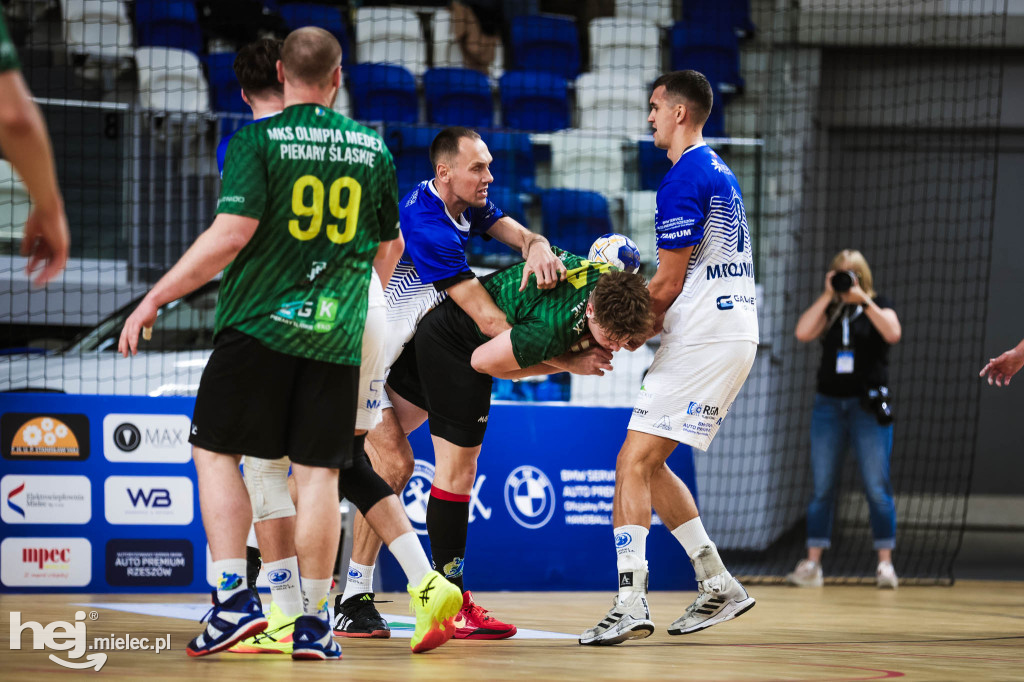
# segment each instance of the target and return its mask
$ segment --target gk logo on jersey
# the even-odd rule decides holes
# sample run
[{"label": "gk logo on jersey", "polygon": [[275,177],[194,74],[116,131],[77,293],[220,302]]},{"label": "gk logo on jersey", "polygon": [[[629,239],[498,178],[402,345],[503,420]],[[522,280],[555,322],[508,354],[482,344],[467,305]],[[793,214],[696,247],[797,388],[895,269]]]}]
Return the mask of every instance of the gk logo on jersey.
[{"label": "gk logo on jersey", "polygon": [[334,327],[334,323],[338,313],[340,300],[336,298],[324,296],[320,296],[318,300],[316,313],[314,330],[318,332],[329,332]]}]

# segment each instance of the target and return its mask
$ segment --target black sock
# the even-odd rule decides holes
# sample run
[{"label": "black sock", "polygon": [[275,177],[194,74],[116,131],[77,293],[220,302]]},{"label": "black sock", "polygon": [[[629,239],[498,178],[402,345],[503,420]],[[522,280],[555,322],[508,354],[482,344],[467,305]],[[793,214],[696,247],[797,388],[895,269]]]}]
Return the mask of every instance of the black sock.
[{"label": "black sock", "polygon": [[463,570],[468,530],[469,505],[470,495],[455,495],[433,486],[427,506],[426,523],[434,568],[463,591]]}]

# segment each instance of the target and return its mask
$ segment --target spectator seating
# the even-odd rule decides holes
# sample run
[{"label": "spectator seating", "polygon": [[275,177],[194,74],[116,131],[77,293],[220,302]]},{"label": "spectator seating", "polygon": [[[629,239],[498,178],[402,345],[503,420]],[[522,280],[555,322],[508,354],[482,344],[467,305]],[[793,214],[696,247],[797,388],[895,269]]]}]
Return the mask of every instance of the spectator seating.
[{"label": "spectator seating", "polygon": [[583,74],[576,80],[576,87],[579,129],[621,134],[642,134],[650,132],[652,126],[648,123],[650,88],[638,80],[633,73],[623,70],[610,71],[597,71]]},{"label": "spectator seating", "polygon": [[31,208],[31,200],[27,189],[8,161],[0,159],[0,227],[0,243],[20,242],[22,231],[22,227],[27,219]]},{"label": "spectator seating", "polygon": [[140,103],[144,108],[174,112],[204,112],[209,110],[209,98],[208,89],[198,57],[193,53],[180,49],[160,47],[144,47],[136,50],[135,58],[138,69]]},{"label": "spectator seating", "polygon": [[[460,46],[455,41],[453,31],[450,11],[446,9],[439,9],[434,13],[432,26],[433,30],[432,59],[434,68],[455,67],[464,67],[464,60]],[[499,40],[496,47],[495,59],[491,66],[489,75],[494,78],[499,78],[503,72],[503,56],[504,50],[502,42]]]},{"label": "spectator seating", "polygon": [[[522,260],[521,254],[497,239],[486,240],[478,237],[471,237],[467,244],[469,256],[472,262],[497,267],[507,265]],[[507,215],[525,226],[529,226],[522,201],[518,192],[499,185],[491,184],[488,189],[488,199]]]},{"label": "spectator seating", "polygon": [[535,175],[536,165],[532,143],[529,133],[506,131],[483,132],[483,139],[487,144],[493,159],[490,168],[495,183],[522,193],[533,193],[536,189]]},{"label": "spectator seating", "polygon": [[593,191],[570,189],[550,189],[542,192],[541,199],[544,233],[552,244],[576,254],[585,257],[589,252],[590,245],[596,237],[613,231],[607,199],[601,194]]},{"label": "spectator seating", "polygon": [[734,32],[728,29],[719,28],[695,27],[683,21],[674,24],[671,33],[672,70],[691,69],[699,71],[705,75],[715,89],[715,93],[734,94],[742,90],[744,83],[740,73],[740,66],[738,41]]},{"label": "spectator seating", "polygon": [[356,10],[355,16],[356,58],[359,63],[386,63],[400,64],[417,76],[421,75],[425,70],[427,65],[426,43],[423,36],[419,15],[413,10],[393,7],[364,7]]},{"label": "spectator seating", "polygon": [[397,180],[400,199],[410,192],[419,182],[434,178],[434,171],[429,158],[430,145],[440,129],[435,127],[428,127],[387,124],[384,133],[384,141],[394,158],[397,172]]},{"label": "spectator seating", "polygon": [[212,107],[215,111],[222,112],[249,113],[250,109],[242,99],[240,86],[234,73],[233,66],[236,55],[234,52],[221,52],[208,55],[203,58],[212,95]]},{"label": "spectator seating", "polygon": [[621,18],[632,18],[654,23],[660,26],[670,26],[674,19],[672,6],[674,0],[615,0],[615,16]]},{"label": "spectator seating", "polygon": [[625,71],[642,86],[646,86],[661,74],[662,68],[660,46],[661,32],[657,25],[651,21],[630,18],[602,17],[591,20],[589,27],[590,59],[591,70],[595,72],[614,71]]},{"label": "spectator seating", "polygon": [[733,30],[739,38],[751,37],[756,30],[750,16],[750,0],[717,0],[710,2],[703,0],[684,0],[683,5],[682,19],[695,26],[724,27]]},{"label": "spectator seating", "polygon": [[638,162],[640,178],[640,190],[656,191],[660,186],[661,181],[672,165],[664,150],[656,148],[652,139],[648,138],[638,141]]},{"label": "spectator seating", "polygon": [[269,6],[262,0],[196,0],[195,4],[200,26],[212,42],[218,40],[226,43],[232,47],[240,47],[255,40],[263,33],[281,33],[284,29],[283,21],[276,10],[276,3],[271,2]]},{"label": "spectator seating", "polygon": [[64,23],[64,38],[69,54],[86,56],[95,59],[115,62],[122,59],[130,59],[134,53],[134,40],[132,26],[123,3],[119,0],[62,0]]},{"label": "spectator seating", "polygon": [[627,234],[637,245],[640,252],[641,262],[645,265],[656,263],[657,246],[654,227],[656,207],[656,191],[642,190],[626,192],[625,201],[626,223]]},{"label": "spectator seating", "polygon": [[430,69],[424,73],[423,80],[428,120],[435,124],[446,125],[459,125],[476,128],[489,128],[493,126],[494,106],[490,83],[484,74],[470,69],[450,67]]},{"label": "spectator seating", "polygon": [[588,189],[611,194],[622,191],[625,184],[623,141],[620,135],[599,135],[592,131],[574,129],[552,133],[550,137],[551,159],[551,184],[555,187]]},{"label": "spectator seating", "polygon": [[346,69],[344,73],[352,99],[354,118],[363,121],[384,121],[404,123],[416,123],[418,119],[418,103],[415,78],[408,70],[396,64],[357,64]]},{"label": "spectator seating", "polygon": [[568,128],[570,124],[568,89],[568,85],[565,79],[555,74],[539,72],[515,71],[505,73],[499,81],[503,123],[505,127],[519,130],[548,131]]},{"label": "spectator seating", "polygon": [[331,33],[341,44],[343,51],[343,63],[347,65],[351,62],[351,49],[347,29],[341,13],[338,8],[314,3],[281,4],[279,12],[288,31],[305,26],[317,26]]},{"label": "spectator seating", "polygon": [[580,72],[580,55],[578,34],[575,22],[570,18],[551,15],[515,16],[511,21],[510,38],[514,70],[526,71],[541,71],[555,74],[567,79],[574,79]]},{"label": "spectator seating", "polygon": [[194,3],[190,0],[135,0],[135,30],[138,47],[164,47],[185,50],[197,55],[203,51],[203,35],[199,25]]}]

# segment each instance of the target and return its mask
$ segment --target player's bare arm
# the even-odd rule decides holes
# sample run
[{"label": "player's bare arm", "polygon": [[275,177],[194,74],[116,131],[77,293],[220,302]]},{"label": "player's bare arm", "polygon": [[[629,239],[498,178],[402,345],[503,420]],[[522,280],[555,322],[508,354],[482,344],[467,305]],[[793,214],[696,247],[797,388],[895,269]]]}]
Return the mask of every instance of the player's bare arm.
[{"label": "player's bare arm", "polygon": [[374,269],[380,279],[382,288],[386,288],[397,264],[401,258],[404,248],[404,239],[399,231],[398,237],[392,240],[380,242],[373,264]]},{"label": "player's bare arm", "polygon": [[503,332],[511,329],[505,313],[499,309],[488,292],[476,277],[457,282],[446,290],[450,298],[465,312],[470,316],[484,335],[490,338],[494,338]]},{"label": "player's bare arm", "polygon": [[138,335],[143,328],[151,328],[155,322],[159,307],[184,296],[210,280],[225,268],[250,241],[259,223],[258,219],[228,214],[218,214],[210,228],[203,232],[175,265],[161,278],[127,319],[120,338],[118,349],[122,356],[135,355],[138,350]]},{"label": "player's bare arm", "polygon": [[680,249],[659,249],[659,263],[658,268],[648,286],[651,297],[651,310],[655,316],[654,333],[660,331],[663,324],[665,313],[682,291],[693,246]]},{"label": "player's bare arm", "polygon": [[535,274],[538,289],[551,289],[566,277],[566,266],[551,250],[549,241],[543,236],[530,231],[509,216],[503,216],[488,230],[488,234],[512,248],[520,250],[526,263],[524,270],[520,291],[525,290],[531,274]]}]

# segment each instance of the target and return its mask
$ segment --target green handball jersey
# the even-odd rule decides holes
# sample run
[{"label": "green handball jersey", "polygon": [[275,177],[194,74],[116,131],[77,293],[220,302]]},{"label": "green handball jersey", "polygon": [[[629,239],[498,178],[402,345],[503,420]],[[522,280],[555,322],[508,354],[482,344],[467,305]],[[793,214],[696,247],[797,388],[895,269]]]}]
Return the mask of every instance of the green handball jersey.
[{"label": "green handball jersey", "polygon": [[2,10],[0,10],[0,73],[19,68],[19,62],[16,50],[11,40],[7,29]]},{"label": "green handball jersey", "polygon": [[[532,279],[525,291],[519,292],[525,263],[518,263],[481,281],[512,326],[511,339],[514,356],[522,369],[553,358],[566,352],[587,333],[586,308],[589,297],[601,275],[613,267],[606,263],[592,262],[553,246],[552,251],[566,264],[567,278],[549,290],[539,290]],[[482,341],[489,340],[481,334]]]},{"label": "green handball jersey", "polygon": [[379,243],[398,237],[397,186],[393,159],[378,133],[322,105],[304,104],[288,106],[281,114],[244,126],[233,136],[227,151],[217,212],[259,219],[259,224],[252,239],[225,270],[217,308],[215,334],[230,327],[254,337],[270,349],[290,355],[347,365],[359,365],[372,265]]}]

